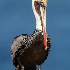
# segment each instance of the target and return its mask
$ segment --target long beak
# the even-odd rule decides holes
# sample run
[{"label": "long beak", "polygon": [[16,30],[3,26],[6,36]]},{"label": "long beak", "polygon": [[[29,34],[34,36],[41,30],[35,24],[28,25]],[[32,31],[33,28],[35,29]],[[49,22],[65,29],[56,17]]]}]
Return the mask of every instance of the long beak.
[{"label": "long beak", "polygon": [[47,40],[46,27],[46,7],[43,2],[41,2],[40,9],[40,17],[42,28],[43,35],[44,39],[44,45],[46,51],[47,48]]},{"label": "long beak", "polygon": [[39,14],[41,22],[42,30],[44,41],[43,45],[44,44],[45,51],[47,48],[47,40],[46,27],[46,6],[47,8],[46,0],[35,0],[35,3],[34,4],[36,12]]}]

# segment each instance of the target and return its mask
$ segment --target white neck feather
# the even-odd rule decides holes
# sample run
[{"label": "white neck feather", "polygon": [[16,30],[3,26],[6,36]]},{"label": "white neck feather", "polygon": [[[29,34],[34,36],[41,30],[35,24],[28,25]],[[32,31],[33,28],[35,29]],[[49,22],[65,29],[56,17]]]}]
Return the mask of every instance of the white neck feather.
[{"label": "white neck feather", "polygon": [[36,30],[41,30],[42,32],[42,27],[41,20],[39,14],[38,17],[36,13],[35,15],[36,15],[35,19],[36,17]]},{"label": "white neck feather", "polygon": [[[36,20],[36,30],[41,30],[42,32],[42,29],[41,20],[39,15],[36,11],[34,5],[34,0],[32,0],[32,7]],[[45,13],[43,13],[42,7],[40,10],[41,10],[41,14],[44,26],[46,29],[46,10],[44,11]]]}]

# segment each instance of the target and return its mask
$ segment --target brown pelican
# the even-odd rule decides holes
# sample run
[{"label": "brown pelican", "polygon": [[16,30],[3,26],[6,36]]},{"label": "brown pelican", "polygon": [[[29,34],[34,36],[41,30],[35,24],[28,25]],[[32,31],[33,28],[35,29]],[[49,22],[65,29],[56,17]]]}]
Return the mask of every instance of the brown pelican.
[{"label": "brown pelican", "polygon": [[16,37],[15,38],[13,42],[12,41],[11,50],[11,54],[13,63],[15,67],[15,70],[36,70],[36,65],[38,65],[38,70],[40,70],[42,62],[43,64],[44,62],[47,58],[48,54],[50,50],[51,44],[50,43],[50,39],[47,33],[46,32],[46,7],[47,5],[46,0],[32,0],[32,7],[36,20],[36,28],[32,34],[31,35],[27,34],[23,34]]}]

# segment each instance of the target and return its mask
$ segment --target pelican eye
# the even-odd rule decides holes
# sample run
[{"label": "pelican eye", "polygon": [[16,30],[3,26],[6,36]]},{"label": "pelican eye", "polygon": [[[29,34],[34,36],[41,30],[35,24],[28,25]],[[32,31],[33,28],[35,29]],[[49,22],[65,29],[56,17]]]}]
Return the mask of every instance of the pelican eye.
[{"label": "pelican eye", "polygon": [[34,3],[35,9],[38,14],[40,14],[40,7],[44,7],[45,10],[45,6],[43,2],[34,1]]},{"label": "pelican eye", "polygon": [[45,7],[44,3],[42,2],[35,1],[36,3],[36,5],[43,7]]},{"label": "pelican eye", "polygon": [[43,2],[40,2],[40,6],[42,7],[46,7],[45,6]]}]

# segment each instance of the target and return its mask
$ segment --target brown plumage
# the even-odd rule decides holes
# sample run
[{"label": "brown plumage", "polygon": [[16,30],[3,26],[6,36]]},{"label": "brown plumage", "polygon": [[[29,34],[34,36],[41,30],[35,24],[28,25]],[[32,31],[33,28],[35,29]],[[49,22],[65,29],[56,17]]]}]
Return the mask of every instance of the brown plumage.
[{"label": "brown plumage", "polygon": [[[13,61],[13,65],[14,64],[16,68],[20,68],[18,69],[21,70],[21,68],[23,65],[25,69],[30,67],[30,68],[32,67],[37,68],[34,66],[38,65],[41,65],[43,62],[44,64],[44,62],[46,59],[50,50],[51,44],[50,43],[50,39],[48,35],[47,41],[48,39],[47,44],[48,45],[47,50],[44,49],[43,42],[43,37],[42,32],[37,31],[39,30],[34,30],[36,31],[31,35],[24,34],[26,35],[23,34],[15,38],[13,42],[11,47],[12,47],[11,49],[11,53]],[[19,39],[20,37],[20,41]]]}]

